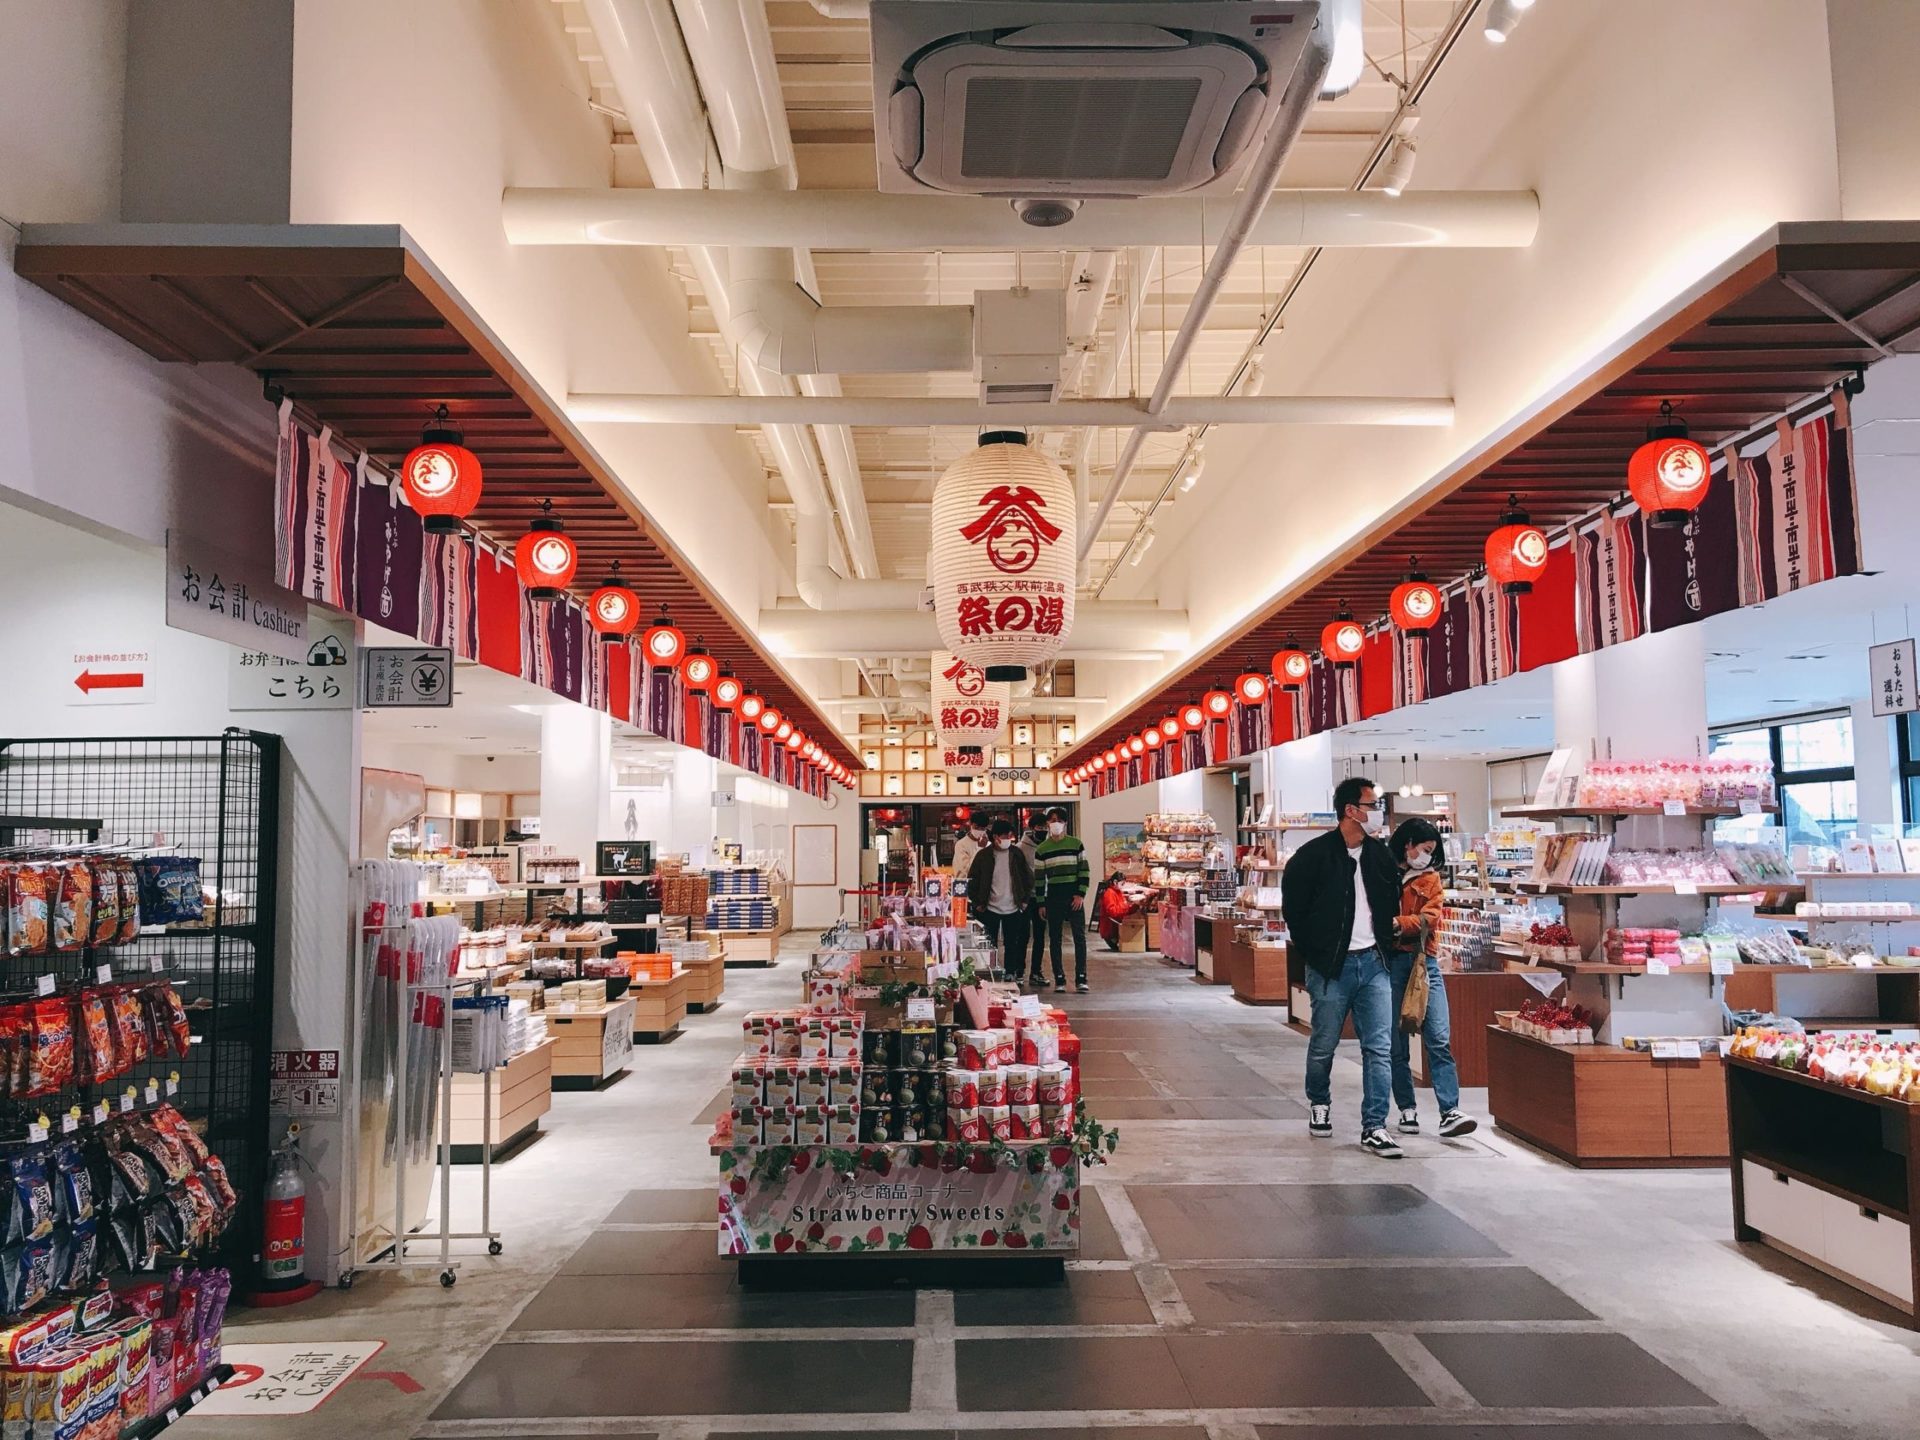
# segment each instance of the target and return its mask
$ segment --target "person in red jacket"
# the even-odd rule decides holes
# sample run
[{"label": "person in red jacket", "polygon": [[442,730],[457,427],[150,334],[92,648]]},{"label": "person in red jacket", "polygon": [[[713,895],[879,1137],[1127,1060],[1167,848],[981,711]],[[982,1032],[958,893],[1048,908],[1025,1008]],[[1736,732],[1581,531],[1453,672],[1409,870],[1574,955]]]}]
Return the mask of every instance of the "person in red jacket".
[{"label": "person in red jacket", "polygon": [[1098,932],[1110,950],[1119,950],[1120,923],[1134,913],[1137,908],[1127,897],[1122,889],[1122,874],[1117,869],[1101,887],[1095,904]]}]

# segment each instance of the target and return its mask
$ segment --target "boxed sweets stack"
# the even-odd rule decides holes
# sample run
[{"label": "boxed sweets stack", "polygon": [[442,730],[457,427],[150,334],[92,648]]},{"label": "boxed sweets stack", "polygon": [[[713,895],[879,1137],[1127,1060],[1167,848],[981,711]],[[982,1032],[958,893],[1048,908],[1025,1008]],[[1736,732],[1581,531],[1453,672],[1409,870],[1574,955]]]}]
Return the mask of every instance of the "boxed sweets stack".
[{"label": "boxed sweets stack", "polygon": [[752,1012],[742,1019],[745,1048],[732,1067],[730,1109],[734,1142],[751,1145],[840,1145],[858,1141],[863,1107],[863,1018],[855,1014],[820,1014],[798,1009]]},{"label": "boxed sweets stack", "polygon": [[704,928],[713,931],[765,930],[775,927],[778,920],[778,901],[770,895],[715,897],[709,899],[704,917]]},{"label": "boxed sweets stack", "polygon": [[730,867],[710,870],[708,874],[710,896],[742,897],[767,896],[770,892],[767,875],[761,869]]},{"label": "boxed sweets stack", "polygon": [[1653,960],[1670,967],[1686,963],[1682,933],[1676,929],[1645,927],[1612,928],[1605,932],[1603,948],[1605,963],[1645,969]]},{"label": "boxed sweets stack", "polygon": [[666,916],[703,916],[707,913],[709,896],[707,875],[702,874],[666,873],[664,860],[660,879],[661,901],[661,915]]},{"label": "boxed sweets stack", "polygon": [[946,1091],[938,1064],[942,1046],[940,1027],[923,1023],[906,1025],[897,1030],[867,1030],[863,1044],[865,1063],[861,1139],[872,1143],[909,1142],[940,1138],[946,1130]]}]

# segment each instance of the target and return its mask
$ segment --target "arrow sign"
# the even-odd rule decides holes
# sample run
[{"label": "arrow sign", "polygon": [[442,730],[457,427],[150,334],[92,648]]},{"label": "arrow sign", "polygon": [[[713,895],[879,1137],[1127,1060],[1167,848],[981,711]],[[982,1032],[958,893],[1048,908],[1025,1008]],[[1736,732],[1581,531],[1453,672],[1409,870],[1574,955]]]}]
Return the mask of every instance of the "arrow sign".
[{"label": "arrow sign", "polygon": [[121,689],[144,689],[145,681],[144,672],[127,672],[96,674],[89,670],[83,670],[76,679],[75,684],[82,692],[90,694],[98,690]]}]

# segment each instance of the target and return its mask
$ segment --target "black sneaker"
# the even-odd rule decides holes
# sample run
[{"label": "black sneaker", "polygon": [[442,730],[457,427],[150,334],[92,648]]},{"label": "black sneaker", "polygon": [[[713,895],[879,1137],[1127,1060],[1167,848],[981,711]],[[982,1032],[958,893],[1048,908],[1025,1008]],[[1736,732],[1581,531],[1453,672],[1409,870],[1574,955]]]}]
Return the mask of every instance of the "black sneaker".
[{"label": "black sneaker", "polygon": [[[1084,981],[1078,983],[1076,986],[1077,993],[1084,994],[1090,993],[1090,985]],[[1060,987],[1063,991],[1065,987],[1064,982],[1060,982]]]},{"label": "black sneaker", "polygon": [[1438,1131],[1442,1137],[1452,1138],[1466,1135],[1475,1131],[1478,1124],[1477,1120],[1457,1109],[1446,1111],[1441,1117]]},{"label": "black sneaker", "polygon": [[1330,1137],[1333,1132],[1330,1105],[1314,1104],[1310,1106],[1309,1131],[1310,1135],[1322,1138]]},{"label": "black sneaker", "polygon": [[1420,1125],[1416,1110],[1409,1109],[1401,1111],[1397,1124],[1397,1128],[1401,1133],[1416,1135],[1420,1133]]},{"label": "black sneaker", "polygon": [[1398,1143],[1394,1141],[1384,1128],[1379,1128],[1365,1134],[1360,1143],[1363,1150],[1381,1158],[1401,1158],[1404,1153]]}]

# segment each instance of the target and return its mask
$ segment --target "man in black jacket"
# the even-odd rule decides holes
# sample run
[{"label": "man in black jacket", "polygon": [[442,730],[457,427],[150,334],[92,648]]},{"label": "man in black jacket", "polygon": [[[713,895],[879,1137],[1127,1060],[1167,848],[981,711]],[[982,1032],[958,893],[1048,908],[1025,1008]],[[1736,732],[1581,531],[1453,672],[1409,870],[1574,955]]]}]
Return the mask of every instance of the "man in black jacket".
[{"label": "man in black jacket", "polygon": [[1000,948],[1002,969],[1017,978],[1023,973],[1029,937],[1027,914],[1034,895],[1033,873],[1025,854],[1015,845],[1015,825],[1002,816],[992,821],[990,846],[977,854],[969,869],[967,898],[969,914],[981,921],[989,941]]},{"label": "man in black jacket", "polygon": [[1331,1136],[1331,1065],[1349,1012],[1360,1040],[1363,1074],[1361,1145],[1372,1154],[1397,1159],[1404,1153],[1386,1130],[1391,1078],[1392,988],[1385,949],[1394,934],[1400,889],[1397,868],[1386,845],[1370,833],[1382,822],[1373,781],[1351,776],[1338,784],[1332,797],[1338,828],[1299,847],[1282,871],[1282,897],[1289,944],[1303,957],[1312,1011],[1305,1084],[1310,1107],[1309,1131],[1316,1137]]}]

